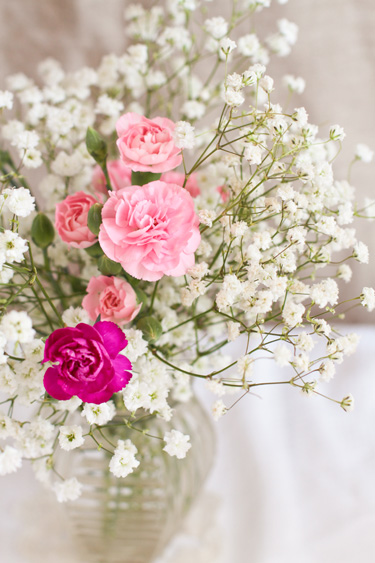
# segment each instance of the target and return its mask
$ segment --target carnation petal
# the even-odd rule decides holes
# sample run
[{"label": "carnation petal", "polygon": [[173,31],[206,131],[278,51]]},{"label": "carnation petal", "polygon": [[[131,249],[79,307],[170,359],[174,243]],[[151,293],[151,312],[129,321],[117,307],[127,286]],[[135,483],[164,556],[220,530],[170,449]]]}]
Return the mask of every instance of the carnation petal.
[{"label": "carnation petal", "polygon": [[59,372],[57,368],[53,367],[49,367],[46,372],[44,376],[44,386],[48,394],[52,397],[58,400],[67,400],[71,398],[72,394],[65,391],[62,386],[62,382],[60,381]]},{"label": "carnation petal", "polygon": [[93,328],[100,334],[103,340],[104,346],[108,353],[111,358],[115,358],[127,345],[127,340],[122,330],[116,325],[113,322],[105,321],[96,322]]}]

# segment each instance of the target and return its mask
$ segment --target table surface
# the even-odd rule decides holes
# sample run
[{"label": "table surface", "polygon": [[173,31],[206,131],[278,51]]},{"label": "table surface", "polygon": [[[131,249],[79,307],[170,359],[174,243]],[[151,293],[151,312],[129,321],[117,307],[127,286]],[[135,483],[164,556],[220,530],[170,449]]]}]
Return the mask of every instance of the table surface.
[{"label": "table surface", "polygon": [[[216,563],[374,563],[375,556],[375,327],[357,326],[344,328],[357,332],[361,337],[357,353],[339,365],[335,379],[327,385],[327,393],[339,399],[349,392],[355,396],[356,404],[353,413],[346,413],[329,401],[316,397],[302,397],[299,391],[286,386],[264,388],[259,394],[247,396],[224,417],[215,424],[217,437],[217,460],[206,485],[182,531],[157,563]],[[0,519],[1,563],[40,563],[41,557],[50,563],[78,563],[64,526],[64,517],[61,508],[35,480],[26,463],[19,472],[0,479]],[[209,408],[214,397],[199,386],[197,392]],[[266,361],[261,373],[265,380],[276,367]]]}]

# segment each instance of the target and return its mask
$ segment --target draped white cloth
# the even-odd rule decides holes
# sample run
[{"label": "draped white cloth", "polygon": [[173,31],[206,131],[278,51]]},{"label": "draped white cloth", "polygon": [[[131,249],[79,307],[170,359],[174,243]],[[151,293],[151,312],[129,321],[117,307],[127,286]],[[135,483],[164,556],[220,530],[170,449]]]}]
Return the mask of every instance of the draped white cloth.
[{"label": "draped white cloth", "polygon": [[[375,328],[368,326],[344,327],[361,335],[358,352],[339,366],[335,379],[327,385],[327,394],[340,399],[350,391],[355,396],[356,404],[353,413],[346,413],[336,405],[319,397],[302,397],[300,392],[287,386],[263,388],[256,396],[247,396],[216,424],[217,442],[217,460],[208,481],[183,532],[157,563],[254,563],[373,563],[375,559],[375,345]],[[25,467],[19,473],[0,478],[0,529],[1,561],[5,563],[35,563],[44,560],[54,563],[77,563],[82,560],[74,554],[60,505],[36,483],[31,472]],[[261,377],[265,380],[272,378],[273,362],[265,362]],[[212,401],[212,395],[199,386],[197,390],[209,408]]]}]

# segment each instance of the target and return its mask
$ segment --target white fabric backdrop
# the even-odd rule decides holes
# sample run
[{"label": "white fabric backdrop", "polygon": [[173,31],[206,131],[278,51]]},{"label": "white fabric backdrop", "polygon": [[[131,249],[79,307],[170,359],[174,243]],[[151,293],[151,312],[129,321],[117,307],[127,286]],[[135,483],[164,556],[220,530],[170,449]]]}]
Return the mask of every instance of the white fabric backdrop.
[{"label": "white fabric backdrop", "polygon": [[[186,530],[158,563],[241,563],[373,563],[375,559],[375,340],[375,327],[361,326],[354,329],[362,336],[358,352],[341,365],[335,378],[326,388],[330,396],[341,398],[350,390],[357,400],[353,413],[346,413],[330,402],[317,397],[301,397],[300,392],[290,388],[270,387],[259,392],[260,398],[249,395],[216,424],[217,440],[217,461]],[[25,467],[18,473],[0,479],[0,521],[1,563],[35,563],[44,560],[50,563],[84,563],[74,556],[60,508],[36,483],[30,471]],[[266,380],[272,377],[273,362],[265,362],[262,377]],[[212,403],[212,397],[200,386],[198,390],[208,407]]]}]

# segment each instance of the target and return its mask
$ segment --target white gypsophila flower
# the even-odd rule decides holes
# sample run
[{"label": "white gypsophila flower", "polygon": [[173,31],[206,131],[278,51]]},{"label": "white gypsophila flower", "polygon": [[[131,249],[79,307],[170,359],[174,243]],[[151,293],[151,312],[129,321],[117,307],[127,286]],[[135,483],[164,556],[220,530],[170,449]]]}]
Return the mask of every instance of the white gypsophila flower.
[{"label": "white gypsophila flower", "polygon": [[59,441],[60,447],[64,450],[69,451],[76,448],[80,447],[84,442],[83,431],[81,426],[75,425],[68,426],[64,426],[60,427],[59,437]]},{"label": "white gypsophila flower", "polygon": [[166,432],[164,436],[164,440],[166,444],[163,449],[165,451],[171,456],[175,456],[179,459],[185,458],[187,453],[191,447],[191,444],[189,443],[190,437],[189,435],[185,435],[177,430],[174,429],[169,432]]},{"label": "white gypsophila flower", "polygon": [[223,98],[226,104],[230,106],[236,107],[241,105],[245,100],[245,99],[241,92],[229,87],[226,87],[222,95]]},{"label": "white gypsophila flower", "polygon": [[352,277],[352,270],[350,266],[346,264],[342,264],[337,270],[337,277],[344,280],[346,283],[350,282],[350,281]]},{"label": "white gypsophila flower", "polygon": [[335,366],[334,362],[331,360],[326,360],[326,361],[322,363],[319,367],[320,380],[321,379],[323,381],[328,382],[334,377],[336,369]]},{"label": "white gypsophila flower", "polygon": [[51,169],[53,173],[61,176],[68,177],[75,176],[81,171],[82,167],[82,160],[79,154],[75,153],[69,155],[65,152],[61,151],[51,165]]},{"label": "white gypsophila flower", "polygon": [[355,156],[357,159],[362,161],[366,163],[370,163],[373,159],[374,155],[374,151],[373,151],[365,144],[359,143],[361,144],[357,144],[355,152]]},{"label": "white gypsophila flower", "polygon": [[131,442],[132,441],[128,439],[124,441],[119,439],[113,456],[110,461],[109,466],[110,471],[117,477],[125,477],[134,471],[138,467],[140,463],[135,456],[138,452],[137,447]]},{"label": "white gypsophila flower", "polygon": [[215,39],[220,39],[226,35],[228,31],[228,22],[222,17],[218,16],[205,20],[204,25],[205,30]]},{"label": "white gypsophila flower", "polygon": [[284,36],[290,45],[292,45],[296,43],[298,36],[298,26],[294,23],[290,21],[285,18],[281,18],[283,19],[277,21],[277,25],[280,33]]},{"label": "white gypsophila flower", "polygon": [[221,399],[218,399],[212,406],[212,415],[215,421],[218,421],[228,410],[227,408]]},{"label": "white gypsophila flower", "polygon": [[2,413],[0,413],[0,439],[6,439],[10,437],[16,437],[18,425],[17,424],[13,419],[6,415]]},{"label": "white gypsophila flower", "polygon": [[325,280],[320,283],[313,285],[311,289],[311,298],[319,307],[324,308],[329,304],[333,306],[337,304],[338,298],[338,288],[337,284],[333,279],[329,278],[330,279]]},{"label": "white gypsophila flower", "polygon": [[354,399],[352,395],[350,393],[348,396],[344,397],[345,398],[341,401],[340,405],[343,409],[343,410],[347,412],[351,412],[354,408]]},{"label": "white gypsophila flower", "polygon": [[[2,270],[0,270],[0,284],[6,284],[11,280],[15,273],[15,271],[10,267],[6,267],[8,266],[4,265]],[[1,256],[0,258],[0,268],[1,266]]]},{"label": "white gypsophila flower", "polygon": [[219,46],[221,50],[226,56],[230,54],[233,50],[237,48],[237,44],[234,41],[227,37],[223,37],[219,42]]},{"label": "white gypsophila flower", "polygon": [[9,91],[0,91],[0,109],[12,109],[13,105],[13,93]]},{"label": "white gypsophila flower", "polygon": [[126,330],[126,337],[128,341],[128,345],[123,353],[131,362],[135,362],[138,358],[142,356],[146,353],[148,349],[148,345],[147,341],[143,339],[142,331],[137,329],[131,328]]},{"label": "white gypsophila flower", "polygon": [[274,89],[274,81],[270,76],[266,75],[265,76],[261,78],[259,82],[259,86],[268,94],[270,94]]},{"label": "white gypsophila flower", "polygon": [[25,311],[19,311],[13,310],[3,316],[0,326],[1,329],[6,335],[8,342],[12,342],[27,343],[33,340],[35,333],[34,329],[32,327],[32,320]]},{"label": "white gypsophila flower", "polygon": [[250,165],[260,165],[263,159],[263,149],[258,145],[247,143],[245,147],[244,154],[244,158],[248,161]]},{"label": "white gypsophila flower", "polygon": [[57,401],[54,406],[57,410],[62,411],[75,412],[82,403],[82,400],[77,397],[78,396],[74,396],[70,398],[71,399],[61,401]]},{"label": "white gypsophila flower", "polygon": [[203,209],[198,212],[199,219],[201,223],[207,226],[212,227],[212,224],[216,217],[216,215],[215,211],[207,209]]},{"label": "white gypsophila flower", "polygon": [[38,134],[34,131],[23,130],[16,135],[12,140],[11,144],[21,151],[26,151],[35,149],[39,143],[40,139]]},{"label": "white gypsophila flower", "polygon": [[2,452],[0,448],[0,477],[17,471],[22,465],[22,453],[17,449],[12,446],[6,445]]},{"label": "white gypsophila flower", "polygon": [[250,57],[254,56],[260,48],[260,43],[258,38],[254,33],[248,34],[239,38],[238,43],[238,50],[243,56]]},{"label": "white gypsophila flower", "polygon": [[[174,374],[174,378],[172,392],[172,396],[173,400],[181,402],[186,402],[190,400],[193,394],[192,389],[191,381],[191,377],[186,373],[178,372]],[[186,371],[191,370],[190,365],[185,365],[181,369],[187,368]]]},{"label": "white gypsophila flower", "polygon": [[35,149],[29,149],[25,153],[21,153],[20,156],[22,159],[22,164],[28,168],[32,169],[40,167],[43,163],[42,154],[39,150]]},{"label": "white gypsophila flower", "polygon": [[17,391],[17,384],[14,372],[11,369],[8,364],[0,364],[0,392],[5,394],[11,397],[15,395]]},{"label": "white gypsophila flower", "polygon": [[278,344],[275,349],[274,352],[274,358],[276,363],[281,367],[283,367],[288,366],[292,359],[292,351],[287,346],[282,344]]},{"label": "white gypsophila flower", "polygon": [[190,149],[194,148],[195,144],[195,128],[189,123],[185,121],[180,121],[176,123],[173,133],[173,138],[176,146],[181,149]]},{"label": "white gypsophila flower", "polygon": [[100,426],[105,424],[111,420],[112,420],[116,413],[116,409],[113,401],[107,401],[109,402],[99,404],[85,403],[81,415],[86,418],[87,422],[91,425],[95,424]]},{"label": "white gypsophila flower", "polygon": [[77,500],[81,496],[82,492],[83,485],[74,477],[70,479],[68,479],[61,483],[55,483],[52,487],[56,495],[57,501],[60,503]]},{"label": "white gypsophila flower", "polygon": [[220,397],[224,396],[228,391],[228,390],[220,380],[212,379],[206,379],[205,382],[205,387],[211,392],[215,395],[219,396]]},{"label": "white gypsophila flower", "polygon": [[5,261],[9,263],[16,262],[18,263],[23,261],[24,257],[23,254],[28,251],[28,241],[22,238],[16,233],[9,230],[5,230],[4,232],[0,233],[0,268]]},{"label": "white gypsophila flower", "polygon": [[237,339],[240,334],[239,323],[236,323],[232,321],[231,321],[227,323],[228,335],[227,337],[229,342],[231,342]]},{"label": "white gypsophila flower", "polygon": [[371,312],[375,309],[375,291],[373,288],[369,287],[364,287],[362,290],[361,297],[360,295],[361,304],[367,309]]},{"label": "white gypsophila flower", "polygon": [[3,196],[5,191],[7,194],[6,205],[10,212],[21,217],[27,217],[35,208],[35,198],[31,195],[29,190],[23,187],[22,187],[12,189],[3,191]]},{"label": "white gypsophila flower", "polygon": [[253,372],[253,366],[254,362],[252,358],[251,359],[249,355],[245,355],[243,356],[238,358],[237,363],[237,371],[241,377],[246,378],[251,376]]},{"label": "white gypsophila flower", "polygon": [[332,140],[336,140],[341,141],[345,138],[346,135],[343,128],[339,125],[335,124],[337,125],[332,125],[330,128],[330,137]]},{"label": "white gypsophila flower", "polygon": [[90,319],[88,314],[83,308],[70,306],[70,307],[62,313],[62,318],[66,326],[71,327],[75,327],[78,323],[83,323],[90,324]]},{"label": "white gypsophila flower", "polygon": [[354,258],[359,262],[368,264],[369,262],[369,251],[368,246],[364,243],[360,241],[354,245],[353,254]]},{"label": "white gypsophila flower", "polygon": [[302,77],[296,77],[292,75],[288,74],[283,77],[283,82],[286,87],[292,92],[299,94],[301,94],[304,92],[306,84],[305,81]]},{"label": "white gypsophila flower", "polygon": [[300,303],[296,303],[291,300],[288,300],[282,312],[282,316],[285,322],[288,327],[293,327],[297,325],[302,324],[303,320],[303,315],[305,311],[305,307]]},{"label": "white gypsophila flower", "polygon": [[49,485],[52,474],[51,458],[40,458],[42,459],[33,460],[31,465],[34,472],[35,477],[38,481],[44,485],[48,486]]},{"label": "white gypsophila flower", "polygon": [[187,100],[183,105],[181,109],[182,113],[189,119],[193,120],[202,118],[205,113],[206,109],[206,105],[196,100]]},{"label": "white gypsophila flower", "polygon": [[106,94],[103,94],[98,98],[95,109],[95,113],[101,114],[112,117],[116,117],[116,118],[120,115],[124,108],[124,106],[122,102],[111,97]]},{"label": "white gypsophila flower", "polygon": [[186,272],[188,275],[195,279],[202,279],[202,278],[210,273],[210,271],[206,262],[201,262],[196,264]]}]

